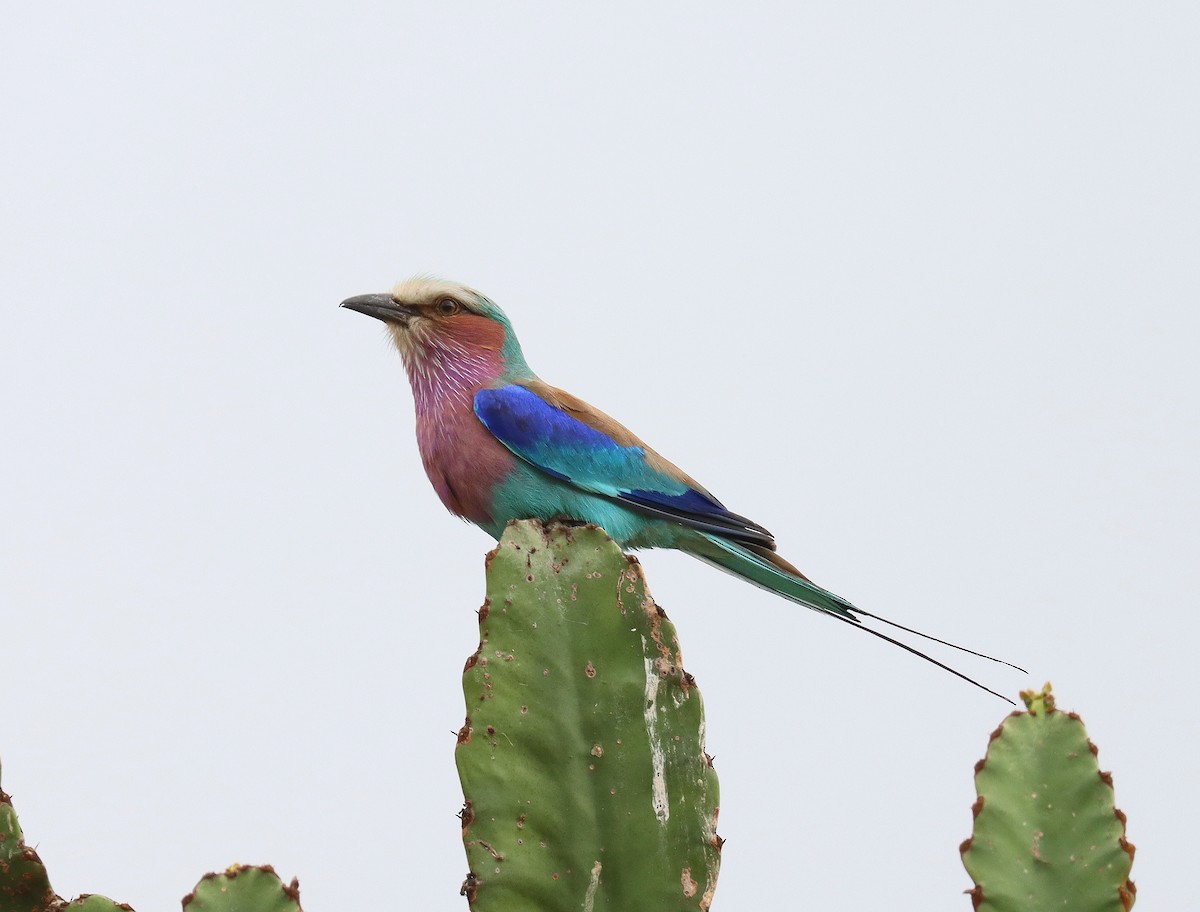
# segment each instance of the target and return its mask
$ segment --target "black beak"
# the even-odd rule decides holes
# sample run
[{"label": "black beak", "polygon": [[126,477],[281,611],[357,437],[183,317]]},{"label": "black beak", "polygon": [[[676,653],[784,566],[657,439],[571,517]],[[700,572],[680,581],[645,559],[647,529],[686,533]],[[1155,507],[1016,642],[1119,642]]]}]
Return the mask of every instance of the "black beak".
[{"label": "black beak", "polygon": [[417,314],[417,309],[397,302],[387,293],[362,295],[349,298],[342,302],[340,306],[377,318],[386,322],[405,324],[408,318]]}]

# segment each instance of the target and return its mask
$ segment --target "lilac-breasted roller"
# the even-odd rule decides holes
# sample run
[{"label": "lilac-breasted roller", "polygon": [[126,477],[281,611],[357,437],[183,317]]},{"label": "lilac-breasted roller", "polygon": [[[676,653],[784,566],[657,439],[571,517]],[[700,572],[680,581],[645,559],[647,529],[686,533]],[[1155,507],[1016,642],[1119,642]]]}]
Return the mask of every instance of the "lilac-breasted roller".
[{"label": "lilac-breasted roller", "polygon": [[421,276],[398,284],[391,292],[348,298],[342,306],[384,321],[401,355],[415,398],[417,440],[424,468],[444,506],[499,539],[508,522],[523,519],[596,523],[624,548],[676,548],[775,593],[900,646],[991,693],[996,693],[930,656],[861,624],[860,615],[953,646],[865,611],[814,583],[776,553],[774,537],[762,526],[725,508],[710,492],[612,418],[574,396],[542,381],[529,367],[507,315],[487,297],[464,285]]}]

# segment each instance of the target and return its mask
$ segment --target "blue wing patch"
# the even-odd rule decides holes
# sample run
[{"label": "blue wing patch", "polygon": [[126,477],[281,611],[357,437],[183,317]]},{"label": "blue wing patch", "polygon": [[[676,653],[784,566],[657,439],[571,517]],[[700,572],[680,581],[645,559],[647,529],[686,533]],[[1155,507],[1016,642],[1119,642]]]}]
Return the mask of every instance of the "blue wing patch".
[{"label": "blue wing patch", "polygon": [[530,389],[516,384],[494,389],[481,389],[474,397],[474,412],[482,423],[511,452],[546,473],[589,492],[617,499],[648,513],[688,525],[773,547],[771,534],[753,522],[726,510],[718,501],[648,464],[643,446],[622,446],[609,436],[546,401]]},{"label": "blue wing patch", "polygon": [[593,428],[547,402],[531,390],[516,384],[499,388],[479,390],[474,399],[475,413],[490,432],[515,454],[546,472],[595,493],[616,497],[633,490],[646,490],[668,497],[688,494],[692,489],[646,464],[644,448],[621,446],[606,434]]}]

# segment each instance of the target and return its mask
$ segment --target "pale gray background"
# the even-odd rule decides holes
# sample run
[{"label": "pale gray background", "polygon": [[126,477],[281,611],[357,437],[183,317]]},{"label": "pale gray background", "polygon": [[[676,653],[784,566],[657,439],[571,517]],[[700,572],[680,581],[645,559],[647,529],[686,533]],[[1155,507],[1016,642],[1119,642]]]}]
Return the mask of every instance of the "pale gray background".
[{"label": "pale gray background", "polygon": [[[336,305],[422,270],[474,283],[508,309],[537,371],[616,415],[727,501],[775,531],[784,555],[858,604],[1028,665],[1030,678],[973,661],[960,664],[1008,693],[1052,679],[1064,705],[1082,712],[1130,821],[1142,908],[1183,908],[1195,896],[1197,433],[1198,69],[1200,18],[1194,4],[1014,3],[726,5],[300,4],[71,3],[9,6],[0,42],[3,81],[0,618],[4,781],[61,894],[102,891],[145,911],[172,908],[203,872],[235,862],[273,862],[314,912],[365,908],[464,909],[453,733],[464,717],[459,672],[476,641],[486,535],[445,515],[419,467],[406,380],[378,325]],[[1006,706],[916,660],[675,554],[645,555],[652,590],[679,626],[689,669],[702,685],[721,784],[725,856],[716,908],[969,910],[957,845],[969,832],[973,766]]]}]

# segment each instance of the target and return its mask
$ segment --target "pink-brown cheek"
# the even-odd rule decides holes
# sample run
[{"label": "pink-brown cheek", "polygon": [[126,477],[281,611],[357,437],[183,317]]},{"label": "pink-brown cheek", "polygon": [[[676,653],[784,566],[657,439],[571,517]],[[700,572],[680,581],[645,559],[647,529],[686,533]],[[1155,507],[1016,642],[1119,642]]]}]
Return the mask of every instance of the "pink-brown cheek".
[{"label": "pink-brown cheek", "polygon": [[495,321],[475,314],[462,314],[448,321],[445,328],[446,334],[459,344],[465,347],[498,351],[503,347],[505,332],[504,327]]}]

